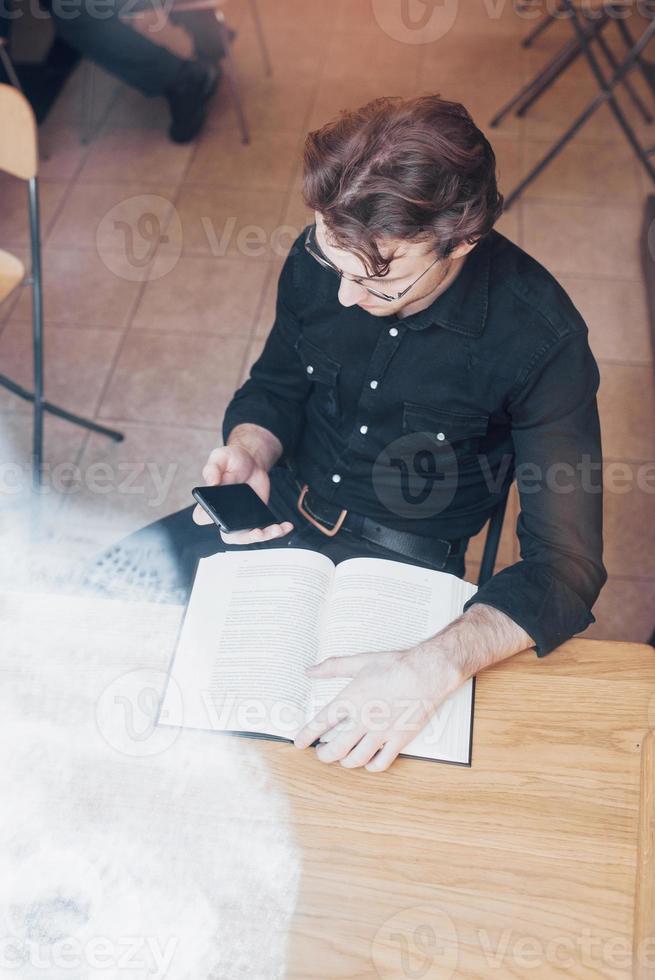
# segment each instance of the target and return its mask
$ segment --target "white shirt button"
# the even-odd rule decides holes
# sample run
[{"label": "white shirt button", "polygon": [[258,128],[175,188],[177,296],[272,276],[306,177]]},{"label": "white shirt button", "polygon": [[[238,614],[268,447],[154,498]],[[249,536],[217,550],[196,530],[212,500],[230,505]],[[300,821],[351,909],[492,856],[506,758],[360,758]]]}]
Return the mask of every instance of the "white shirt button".
[{"label": "white shirt button", "polygon": [[391,327],[389,330],[389,335],[395,338],[398,334],[398,329],[395,327]]},{"label": "white shirt button", "polygon": [[440,441],[444,441],[445,439],[446,438],[444,433],[442,432],[438,432],[437,435],[437,439]]},{"label": "white shirt button", "polygon": [[312,365],[308,365],[306,369],[306,370],[308,374],[312,374],[314,372],[314,368]]},{"label": "white shirt button", "polygon": [[372,380],[370,383],[370,388],[374,390],[376,389],[378,385],[378,381],[376,380]]},{"label": "white shirt button", "polygon": [[332,477],[332,482],[337,483],[341,482],[341,476],[338,474],[333,474]]},{"label": "white shirt button", "polygon": [[362,425],[359,430],[361,434],[366,434],[368,430],[368,426],[366,425]]}]

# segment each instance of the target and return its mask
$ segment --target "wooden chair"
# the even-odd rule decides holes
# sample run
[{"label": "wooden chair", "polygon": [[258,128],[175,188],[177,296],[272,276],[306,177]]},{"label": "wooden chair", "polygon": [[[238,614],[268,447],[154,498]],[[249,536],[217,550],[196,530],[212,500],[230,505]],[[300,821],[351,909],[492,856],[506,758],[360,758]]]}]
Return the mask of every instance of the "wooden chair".
[{"label": "wooden chair", "polygon": [[[250,143],[250,131],[244,108],[236,63],[232,52],[228,29],[222,9],[226,0],[171,0],[166,7],[166,13],[180,13],[204,10],[213,11],[219,26],[222,46],[225,53],[223,60],[226,76],[229,82],[237,113],[243,144]],[[87,144],[93,135],[94,93],[95,67],[91,62],[87,62],[83,90],[81,142]],[[269,77],[272,73],[272,66],[262,26],[257,0],[249,0],[265,72]],[[148,9],[137,2],[123,18],[128,21],[133,20],[146,13]]]},{"label": "wooden chair", "polygon": [[0,129],[4,137],[0,141],[0,170],[27,182],[31,259],[31,274],[24,279],[25,270],[22,261],[5,251],[0,251],[0,301],[7,299],[19,284],[30,285],[32,289],[32,309],[34,392],[30,391],[0,373],[0,384],[19,397],[33,404],[33,481],[36,488],[40,485],[42,476],[43,438],[43,414],[47,412],[120,442],[123,438],[122,433],[104,427],[73,414],[44,400],[43,369],[44,362],[43,329],[42,275],[40,238],[40,219],[38,177],[38,152],[36,120],[29,102],[18,89],[9,85],[0,84]]}]

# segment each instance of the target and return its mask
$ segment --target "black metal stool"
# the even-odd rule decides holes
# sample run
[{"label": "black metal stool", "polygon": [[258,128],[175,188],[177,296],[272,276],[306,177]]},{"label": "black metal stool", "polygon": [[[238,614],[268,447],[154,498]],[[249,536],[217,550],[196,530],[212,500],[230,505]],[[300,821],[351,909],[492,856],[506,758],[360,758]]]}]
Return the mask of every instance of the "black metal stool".
[{"label": "black metal stool", "polygon": [[[538,74],[501,108],[489,124],[495,128],[511,110],[522,117],[544,92],[581,56],[585,56],[600,90],[547,153],[505,198],[505,209],[509,208],[526,188],[536,179],[601,106],[607,103],[633,149],[652,180],[655,181],[655,169],[651,157],[655,151],[655,147],[647,148],[643,146],[615,96],[615,90],[621,84],[646,123],[653,123],[653,115],[627,77],[633,69],[638,69],[651,91],[655,95],[655,67],[643,58],[643,52],[655,34],[655,19],[651,20],[636,41],[620,14],[623,5],[608,3],[591,19],[571,0],[560,0],[558,11],[572,26],[573,36]],[[622,59],[616,58],[603,33],[611,23],[616,23],[627,52]],[[527,46],[556,19],[556,14],[548,14],[523,42]],[[594,46],[599,48],[609,65],[609,73],[601,64]]]}]

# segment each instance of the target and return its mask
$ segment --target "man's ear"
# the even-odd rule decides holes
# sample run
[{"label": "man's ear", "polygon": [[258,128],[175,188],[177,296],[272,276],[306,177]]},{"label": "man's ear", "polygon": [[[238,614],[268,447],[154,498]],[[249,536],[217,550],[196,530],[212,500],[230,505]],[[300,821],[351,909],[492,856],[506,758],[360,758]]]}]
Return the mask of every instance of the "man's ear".
[{"label": "man's ear", "polygon": [[479,239],[475,239],[471,241],[461,243],[449,254],[449,258],[453,259],[465,256],[475,248],[478,243]]}]

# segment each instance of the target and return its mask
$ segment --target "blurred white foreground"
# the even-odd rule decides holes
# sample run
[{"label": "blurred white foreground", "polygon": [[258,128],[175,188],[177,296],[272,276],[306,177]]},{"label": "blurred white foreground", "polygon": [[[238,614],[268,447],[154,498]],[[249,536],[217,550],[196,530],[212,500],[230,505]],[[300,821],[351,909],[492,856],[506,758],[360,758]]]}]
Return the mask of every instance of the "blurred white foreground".
[{"label": "blurred white foreground", "polygon": [[77,522],[66,529],[54,518],[45,535],[38,535],[22,507],[0,511],[0,646],[2,662],[0,712],[0,977],[18,980],[86,980],[110,977],[125,980],[275,980],[285,975],[286,937],[297,894],[300,862],[288,829],[286,803],[270,785],[252,744],[238,738],[153,727],[153,718],[183,610],[177,605],[117,601],[76,595],[75,580],[79,562],[105,544]]}]

